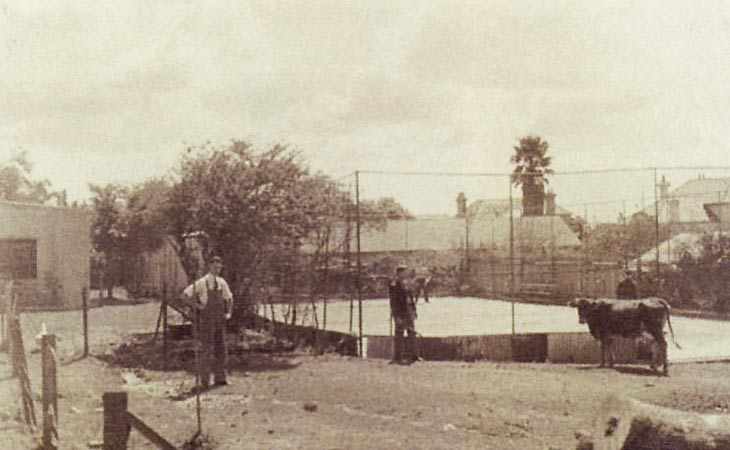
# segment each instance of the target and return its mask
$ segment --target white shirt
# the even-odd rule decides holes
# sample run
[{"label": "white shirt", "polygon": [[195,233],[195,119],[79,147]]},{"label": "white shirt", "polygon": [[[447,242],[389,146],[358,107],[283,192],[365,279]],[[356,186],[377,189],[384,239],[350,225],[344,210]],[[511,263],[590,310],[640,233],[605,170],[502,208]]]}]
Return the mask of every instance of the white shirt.
[{"label": "white shirt", "polygon": [[217,289],[220,291],[223,298],[229,305],[232,303],[233,297],[228,284],[222,277],[214,277],[212,274],[208,273],[187,287],[184,291],[184,295],[190,298],[197,298],[199,303],[203,305],[203,306],[207,304],[207,291],[215,287],[217,281]]}]

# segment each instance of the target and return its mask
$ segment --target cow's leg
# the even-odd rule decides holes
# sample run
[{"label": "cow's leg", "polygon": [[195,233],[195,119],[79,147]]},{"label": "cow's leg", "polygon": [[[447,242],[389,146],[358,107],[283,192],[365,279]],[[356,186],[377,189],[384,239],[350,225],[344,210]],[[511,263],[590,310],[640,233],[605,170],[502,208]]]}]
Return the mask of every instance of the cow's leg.
[{"label": "cow's leg", "polygon": [[601,362],[600,366],[601,368],[605,367],[605,360],[607,344],[607,338],[603,338],[600,340],[601,350]]},{"label": "cow's leg", "polygon": [[[668,376],[668,357],[667,344],[666,340],[664,336],[663,329],[651,331],[651,334],[656,344],[657,349],[657,353],[656,357],[660,359],[660,362],[663,366],[663,374]],[[654,371],[658,369],[657,365],[652,364]]]},{"label": "cow's leg", "polygon": [[663,369],[663,374],[668,377],[668,356],[667,343],[664,337],[661,333],[661,339],[658,343],[659,350],[658,353],[659,357],[662,359]]},{"label": "cow's leg", "polygon": [[659,354],[658,349],[658,345],[656,342],[652,342],[651,347],[650,364],[650,368],[652,371],[656,371],[657,369]]},{"label": "cow's leg", "polygon": [[655,372],[657,369],[659,355],[658,348],[658,344],[652,335],[652,341],[650,342],[642,336],[638,340],[639,348],[648,348],[650,355],[650,369]]}]

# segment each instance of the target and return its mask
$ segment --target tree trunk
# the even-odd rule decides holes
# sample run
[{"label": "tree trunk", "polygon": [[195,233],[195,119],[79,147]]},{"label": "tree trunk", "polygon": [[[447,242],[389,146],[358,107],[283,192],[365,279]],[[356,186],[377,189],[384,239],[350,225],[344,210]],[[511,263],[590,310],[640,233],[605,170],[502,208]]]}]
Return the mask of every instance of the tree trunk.
[{"label": "tree trunk", "polygon": [[593,435],[590,439],[582,438],[577,450],[668,450],[730,450],[730,415],[706,415],[669,409],[648,404],[635,400],[610,396],[602,405],[595,420]]}]

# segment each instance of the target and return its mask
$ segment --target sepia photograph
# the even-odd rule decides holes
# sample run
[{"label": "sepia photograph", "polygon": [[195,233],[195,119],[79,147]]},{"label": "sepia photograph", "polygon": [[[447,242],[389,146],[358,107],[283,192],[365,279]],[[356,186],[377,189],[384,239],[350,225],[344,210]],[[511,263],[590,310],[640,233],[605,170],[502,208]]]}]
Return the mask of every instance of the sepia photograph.
[{"label": "sepia photograph", "polygon": [[116,1],[4,0],[0,10],[0,449],[17,450],[381,450],[491,449],[502,450],[730,450],[730,139],[730,3],[721,0],[687,1],[370,0]]}]

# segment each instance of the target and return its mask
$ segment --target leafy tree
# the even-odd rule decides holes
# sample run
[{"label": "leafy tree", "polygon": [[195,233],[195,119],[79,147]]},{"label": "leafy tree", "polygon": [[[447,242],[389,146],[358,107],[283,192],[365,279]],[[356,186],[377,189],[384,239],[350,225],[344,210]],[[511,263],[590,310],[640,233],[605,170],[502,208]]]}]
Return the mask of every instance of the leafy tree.
[{"label": "leafy tree", "polygon": [[10,159],[0,164],[0,199],[12,201],[31,203],[45,203],[55,197],[63,196],[63,194],[57,193],[50,190],[50,181],[46,179],[36,180],[32,179],[32,164],[28,159],[27,152],[23,151],[14,153]]},{"label": "leafy tree", "polygon": [[[182,261],[190,278],[200,275],[201,269],[194,247],[188,245],[193,234],[201,243],[204,258],[214,253],[223,257],[226,267],[226,275],[237,298],[245,297],[247,292],[258,292],[258,288],[273,285],[282,287],[282,295],[293,303],[306,289],[315,294],[325,287],[326,270],[312,274],[312,268],[326,268],[333,253],[346,251],[352,231],[354,220],[354,206],[343,188],[325,175],[311,172],[301,159],[298,152],[281,145],[258,151],[247,142],[233,141],[227,146],[206,145],[188,148],[182,159],[164,208],[164,215],[169,232],[179,240]],[[390,198],[363,209],[363,223],[370,223],[374,217],[403,217],[407,212]],[[307,259],[303,258],[300,249],[304,243],[314,246],[314,255]],[[297,312],[293,309],[292,320]]]},{"label": "leafy tree", "polygon": [[89,185],[92,193],[91,204],[94,214],[92,222],[92,244],[99,256],[97,262],[103,274],[108,297],[112,297],[112,290],[115,285],[125,285],[130,292],[135,292],[136,273],[135,268],[137,257],[144,252],[156,250],[162,244],[166,231],[165,218],[163,213],[170,185],[164,179],[153,179],[131,187],[113,184],[103,186]]},{"label": "leafy tree", "polygon": [[388,220],[411,220],[415,218],[413,214],[391,197],[383,197],[376,200],[365,200],[361,201],[361,221],[369,225],[379,225]]},{"label": "leafy tree", "polygon": [[125,232],[122,225],[123,205],[127,190],[119,184],[108,184],[104,186],[96,185],[89,185],[92,194],[91,201],[91,206],[94,212],[91,228],[91,239],[93,248],[99,255],[98,264],[102,273],[103,280],[100,287],[102,291],[105,285],[107,289],[107,297],[111,298],[114,285],[119,282],[122,267]]},{"label": "leafy tree", "polygon": [[128,190],[125,207],[120,218],[121,226],[125,231],[125,250],[131,254],[139,254],[146,251],[153,251],[162,245],[166,232],[166,225],[164,213],[164,209],[167,203],[171,184],[163,178],[155,178],[136,185]]},{"label": "leafy tree", "polygon": [[[181,248],[185,249],[185,237],[193,232],[204,232],[209,252],[220,254],[226,262],[228,276],[234,284],[253,274],[263,261],[280,259],[298,247],[313,225],[317,212],[306,210],[313,205],[311,199],[307,200],[310,190],[308,170],[300,163],[298,153],[278,144],[262,152],[255,152],[247,142],[233,141],[229,146],[216,148],[207,146],[189,148],[180,165],[179,176],[171,190],[165,214],[173,234],[180,240]],[[195,267],[187,265],[186,269],[190,277],[195,277]]]},{"label": "leafy tree", "polygon": [[515,186],[522,186],[523,198],[523,215],[543,215],[544,184],[548,182],[546,175],[554,173],[550,166],[553,159],[547,155],[549,144],[537,136],[529,135],[519,139],[519,145],[514,147],[515,153],[510,160],[515,166],[512,176],[512,181]]},{"label": "leafy tree", "polygon": [[[624,258],[633,259],[639,257],[656,246],[656,224],[654,218],[643,212],[639,212],[632,215],[624,227],[622,219],[617,223],[609,223],[599,224],[592,228],[584,240],[587,252],[595,259],[610,261],[623,262]],[[659,243],[664,242],[670,237],[666,225],[660,225],[659,234]]]}]

